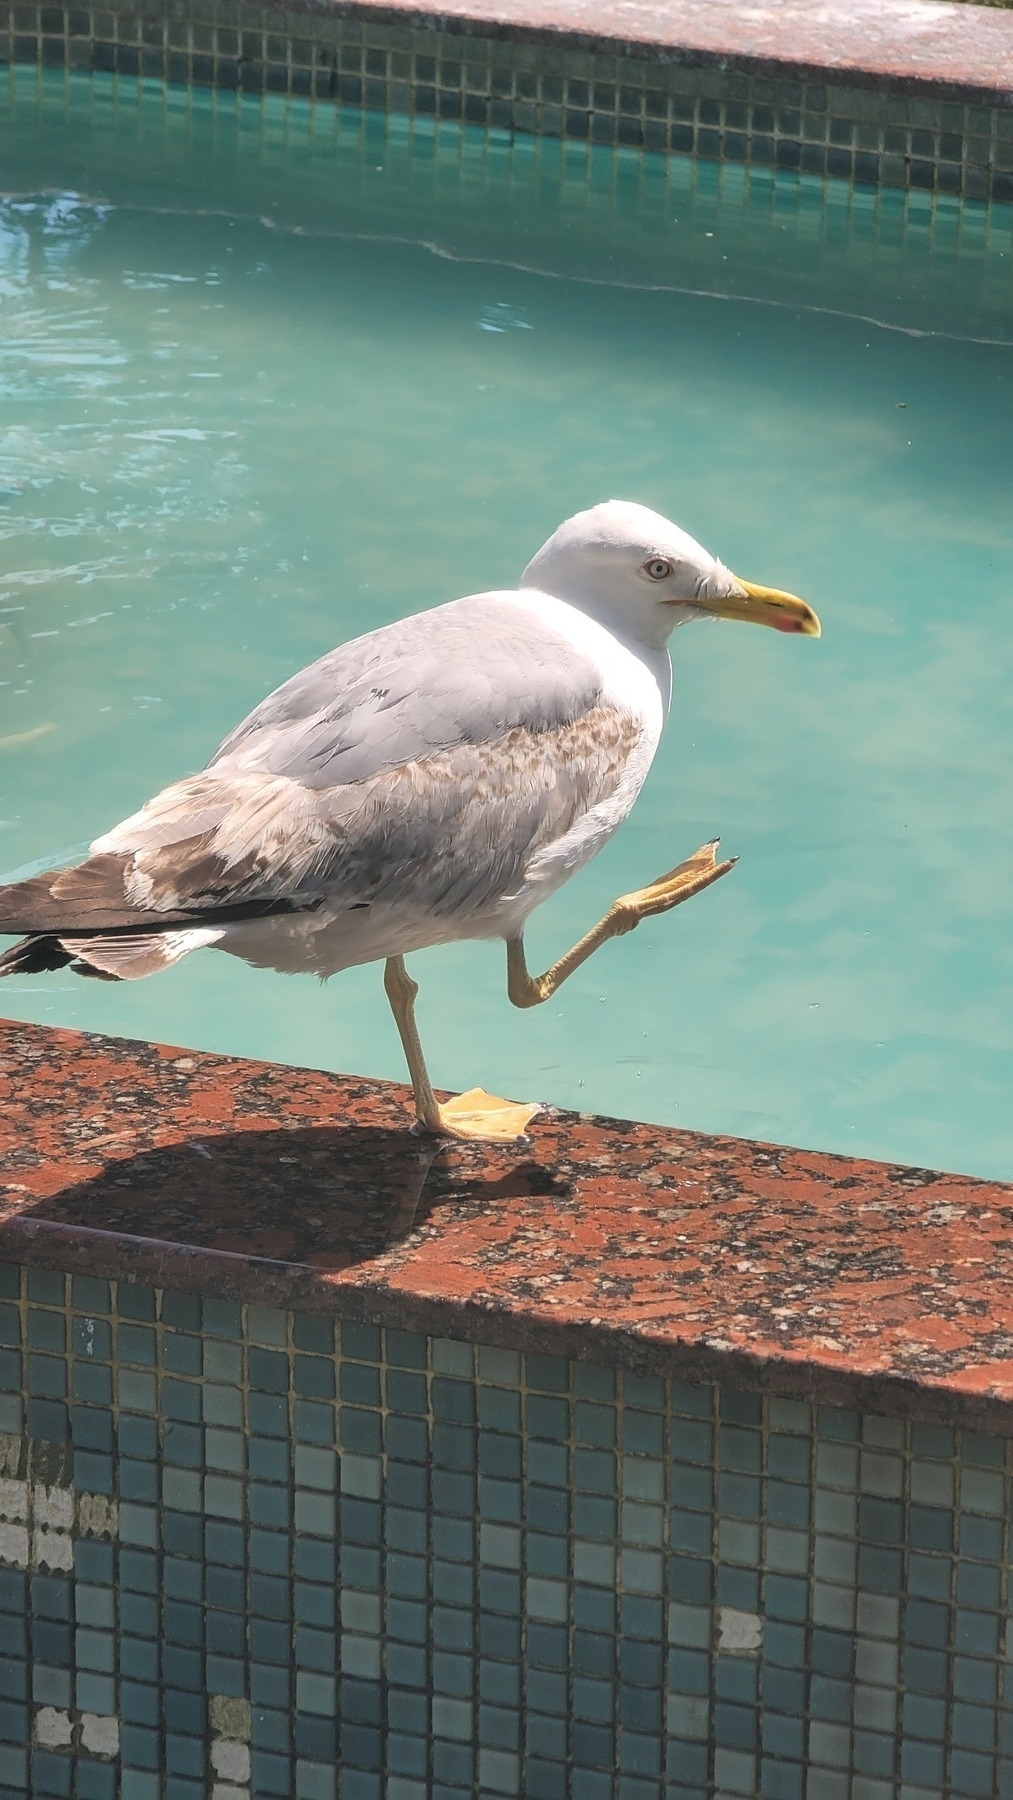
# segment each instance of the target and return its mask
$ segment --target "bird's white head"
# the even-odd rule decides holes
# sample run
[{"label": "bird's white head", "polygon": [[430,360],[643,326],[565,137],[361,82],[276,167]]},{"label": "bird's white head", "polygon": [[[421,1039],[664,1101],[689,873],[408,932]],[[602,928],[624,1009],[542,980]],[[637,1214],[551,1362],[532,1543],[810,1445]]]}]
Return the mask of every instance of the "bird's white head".
[{"label": "bird's white head", "polygon": [[676,627],[698,617],[734,618],[764,624],[789,633],[820,636],[820,623],[814,611],[796,596],[740,580],[677,525],[649,509],[633,502],[610,500],[563,521],[523,571],[521,585],[561,598],[634,640],[660,648]]}]

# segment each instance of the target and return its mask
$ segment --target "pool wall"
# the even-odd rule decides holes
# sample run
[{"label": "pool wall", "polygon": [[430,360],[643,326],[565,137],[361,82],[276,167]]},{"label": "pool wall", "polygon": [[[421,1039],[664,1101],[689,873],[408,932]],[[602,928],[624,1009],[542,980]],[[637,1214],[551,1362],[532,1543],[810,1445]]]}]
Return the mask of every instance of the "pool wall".
[{"label": "pool wall", "polygon": [[227,0],[184,0],[184,4],[114,7],[14,5],[0,9],[0,62],[115,73],[124,78],[208,85],[249,95],[277,94],[445,121],[464,121],[496,132],[533,133],[977,199],[1013,200],[1013,21],[1000,12],[930,0],[849,9],[830,32],[797,0],[775,8],[664,6],[592,7],[565,0],[555,7],[489,7],[434,14],[375,4],[277,10]]},{"label": "pool wall", "polygon": [[134,1283],[1,1266],[0,1584],[4,1645],[0,1795],[89,1795],[94,1800],[225,1800],[294,1795],[303,1800],[442,1800],[524,1795],[530,1800],[880,1799],[1013,1793],[1013,1680],[1006,1662],[1009,1453],[1004,1437],[568,1359]]},{"label": "pool wall", "polygon": [[409,1137],[404,1088],[33,1027],[0,1027],[5,1185],[0,1268],[0,1798],[74,1794],[96,1800],[495,1800],[966,1800],[1013,1796],[1013,1673],[1007,1660],[1013,1404],[1013,1189],[976,1180],[556,1113],[519,1150],[437,1145]]}]

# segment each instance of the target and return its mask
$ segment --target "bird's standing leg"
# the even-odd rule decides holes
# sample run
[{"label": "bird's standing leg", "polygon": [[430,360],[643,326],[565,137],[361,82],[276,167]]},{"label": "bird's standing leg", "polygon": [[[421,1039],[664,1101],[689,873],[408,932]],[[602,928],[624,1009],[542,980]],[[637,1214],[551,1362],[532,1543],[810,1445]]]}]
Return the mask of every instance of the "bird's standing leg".
[{"label": "bird's standing leg", "polygon": [[540,976],[532,977],[527,969],[522,936],[507,942],[508,997],[515,1006],[526,1008],[542,1003],[605,942],[632,930],[645,918],[669,911],[716,881],[733,868],[736,858],[717,863],[717,839],[701,848],[676,868],[644,888],[619,897],[596,926]]},{"label": "bird's standing leg", "polygon": [[456,1096],[442,1106],[436,1099],[426,1067],[414,1013],[418,986],[405,970],[403,957],[387,958],[384,970],[384,984],[404,1050],[414,1093],[419,1125],[427,1131],[456,1139],[510,1141],[523,1136],[530,1121],[542,1108],[537,1104],[520,1104],[497,1098],[477,1088]]}]

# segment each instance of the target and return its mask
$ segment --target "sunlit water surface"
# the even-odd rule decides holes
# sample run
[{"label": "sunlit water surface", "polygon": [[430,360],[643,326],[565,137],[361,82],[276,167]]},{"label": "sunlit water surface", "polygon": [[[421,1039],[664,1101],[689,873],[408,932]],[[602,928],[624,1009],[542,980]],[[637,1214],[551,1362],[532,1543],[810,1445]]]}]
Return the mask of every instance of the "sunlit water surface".
[{"label": "sunlit water surface", "polygon": [[[608,947],[539,1012],[511,1011],[497,945],[446,948],[416,958],[424,1039],[437,1081],[690,1126],[1013,1177],[1013,783],[1009,753],[1013,655],[1010,337],[1011,216],[762,175],[459,132],[312,109],[17,72],[5,93],[0,178],[0,873],[8,880],[64,859],[170,779],[201,764],[234,721],[286,675],[344,638],[461,592],[509,584],[561,517],[608,495],[636,498],[673,516],[744,576],[801,591],[823,615],[821,644],[730,625],[693,627],[676,637],[674,719],[634,817],[606,853],[536,916],[529,939],[533,967],[557,955],[622,891],[659,873],[714,833],[742,859],[734,876],[684,910]],[[60,975],[4,983],[5,1015],[402,1079],[402,1061],[375,967],[346,972],[325,989],[204,952],[156,981],[107,986]]]}]

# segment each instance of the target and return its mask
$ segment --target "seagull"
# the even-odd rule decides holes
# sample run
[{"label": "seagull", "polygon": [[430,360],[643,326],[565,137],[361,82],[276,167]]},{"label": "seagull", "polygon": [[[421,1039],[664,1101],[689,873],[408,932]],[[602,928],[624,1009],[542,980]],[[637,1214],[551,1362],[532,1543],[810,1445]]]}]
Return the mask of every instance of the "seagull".
[{"label": "seagull", "polygon": [[415,1018],[416,988],[403,959],[416,950],[464,939],[505,940],[508,999],[519,1008],[542,1004],[602,945],[682,903],[727,874],[735,859],[718,862],[716,839],[651,883],[619,897],[596,925],[540,976],[528,972],[522,935],[531,912],[599,852],[629,814],[658,749],[672,694],[668,641],[676,627],[701,618],[739,619],[806,636],[821,635],[814,610],[792,594],[740,580],[674,523],[636,502],[607,501],[565,520],[529,562],[517,588],[469,595],[382,627],[332,650],[271,693],[227,737],[202,771],[174,782],[93,843],[84,862],[0,888],[0,933],[26,934],[0,957],[0,976],[69,968],[80,975],[125,981],[157,973],[199,948],[214,947],[256,966],[328,977],[345,968],[379,960],[414,1091],[417,1129],[455,1139],[509,1141],[523,1136],[541,1106],[503,1100],[477,1087],[440,1103],[430,1083]]}]

